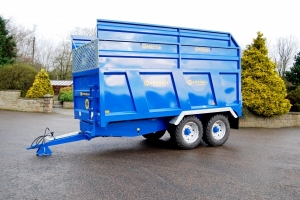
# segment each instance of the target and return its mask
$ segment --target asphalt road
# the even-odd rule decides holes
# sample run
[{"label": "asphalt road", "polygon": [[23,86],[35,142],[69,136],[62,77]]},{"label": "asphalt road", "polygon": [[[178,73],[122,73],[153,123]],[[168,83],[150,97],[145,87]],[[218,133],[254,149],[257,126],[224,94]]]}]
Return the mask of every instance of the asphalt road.
[{"label": "asphalt road", "polygon": [[300,128],[271,129],[247,128],[232,130],[228,141],[221,147],[208,147],[202,142],[198,148],[191,150],[178,150],[170,143],[168,133],[156,143],[147,142],[143,137],[127,138],[97,138],[90,141],[81,141],[52,147],[53,156],[43,157],[37,157],[34,150],[25,150],[37,136],[44,134],[44,129],[48,127],[58,135],[75,131],[79,129],[78,121],[73,119],[72,115],[54,114],[46,114],[4,111],[0,111],[0,199],[56,199],[81,199],[131,199],[235,199],[300,199]]}]

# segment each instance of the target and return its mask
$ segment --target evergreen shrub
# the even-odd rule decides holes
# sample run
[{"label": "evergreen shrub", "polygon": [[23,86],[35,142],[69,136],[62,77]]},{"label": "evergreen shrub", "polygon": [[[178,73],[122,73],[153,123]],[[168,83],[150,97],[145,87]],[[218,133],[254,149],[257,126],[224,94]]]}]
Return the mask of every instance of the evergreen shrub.
[{"label": "evergreen shrub", "polygon": [[258,115],[268,117],[280,115],[287,113],[290,109],[291,105],[288,99],[286,99],[287,94],[286,89],[285,83],[275,70],[276,66],[274,62],[268,57],[268,51],[265,43],[267,38],[264,38],[262,33],[258,32],[257,34],[257,38],[254,39],[252,44],[248,45],[242,56],[242,86],[243,106],[248,108],[252,112]]},{"label": "evergreen shrub", "polygon": [[26,95],[26,98],[41,98],[45,95],[47,94],[54,95],[53,87],[52,86],[49,77],[47,73],[43,68],[36,76],[32,86],[28,91]]}]

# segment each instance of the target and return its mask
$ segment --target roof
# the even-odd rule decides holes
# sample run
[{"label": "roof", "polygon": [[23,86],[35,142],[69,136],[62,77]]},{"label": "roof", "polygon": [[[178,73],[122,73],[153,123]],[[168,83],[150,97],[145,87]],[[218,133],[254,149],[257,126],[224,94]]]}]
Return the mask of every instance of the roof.
[{"label": "roof", "polygon": [[69,86],[73,85],[73,81],[71,80],[50,80],[52,86]]}]

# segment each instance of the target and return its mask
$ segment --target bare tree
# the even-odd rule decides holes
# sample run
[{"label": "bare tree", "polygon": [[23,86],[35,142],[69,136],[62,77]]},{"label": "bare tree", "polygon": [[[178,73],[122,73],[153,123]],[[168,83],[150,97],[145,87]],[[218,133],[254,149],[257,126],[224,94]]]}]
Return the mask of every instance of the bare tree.
[{"label": "bare tree", "polygon": [[48,72],[54,69],[53,65],[54,61],[54,57],[56,49],[57,48],[51,40],[41,39],[43,38],[37,38],[35,56],[35,61],[36,65],[37,63],[39,64]]},{"label": "bare tree", "polygon": [[285,37],[281,37],[277,39],[276,44],[275,44],[273,49],[270,53],[270,55],[274,61],[277,67],[277,70],[279,74],[281,77],[284,76],[285,71],[289,68],[292,63],[294,57],[298,50],[299,46],[299,42],[295,36],[289,35],[291,36]]},{"label": "bare tree", "polygon": [[[71,42],[71,38],[69,37],[66,39],[61,41],[58,45],[54,46],[52,42],[45,40],[40,39],[36,47],[37,51],[35,56],[38,63],[42,63],[43,67],[47,70],[49,74],[51,79],[68,80],[72,78],[72,61]],[[96,36],[96,28],[77,28],[70,32],[70,35],[75,35]]]},{"label": "bare tree", "polygon": [[[72,78],[72,64],[71,43],[70,38],[62,41],[56,45],[51,41],[37,36],[36,33],[36,25],[32,29],[26,28],[22,25],[15,23],[13,19],[6,20],[7,28],[10,33],[13,37],[17,45],[16,49],[17,55],[17,61],[29,64],[38,69],[44,68],[49,74],[51,79],[55,79],[66,80]],[[96,28],[81,28],[77,27],[72,31],[71,30],[70,35],[96,36]]]},{"label": "bare tree", "polygon": [[22,25],[16,24],[12,18],[6,20],[6,25],[8,30],[13,37],[16,43],[16,45],[17,61],[22,62],[33,64],[34,62],[35,41],[35,36],[36,26],[35,26],[31,29],[26,28]]},{"label": "bare tree", "polygon": [[70,35],[77,35],[92,36],[96,36],[96,28],[86,28],[86,27],[84,28],[76,27],[73,31],[72,30]]},{"label": "bare tree", "polygon": [[47,72],[53,70],[54,56],[55,47],[52,41],[36,36],[36,25],[32,29],[26,28],[22,25],[18,24],[11,18],[6,20],[7,28],[14,39],[16,43],[17,61],[20,62],[26,63],[34,67],[39,70],[44,67]]},{"label": "bare tree", "polygon": [[53,64],[53,69],[50,74],[51,78],[53,79],[64,80],[68,80],[72,78],[72,63],[71,42],[69,41],[65,41],[65,40],[61,42],[54,51],[56,53],[54,53],[52,58]]}]

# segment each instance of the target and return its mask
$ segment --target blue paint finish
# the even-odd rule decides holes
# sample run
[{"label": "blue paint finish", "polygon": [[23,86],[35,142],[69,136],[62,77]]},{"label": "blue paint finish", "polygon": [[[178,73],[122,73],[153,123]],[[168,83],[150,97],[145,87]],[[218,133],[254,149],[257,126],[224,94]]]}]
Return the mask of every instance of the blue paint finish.
[{"label": "blue paint finish", "polygon": [[142,80],[140,76],[139,75],[139,71],[137,70],[129,70],[131,71],[126,71],[130,88],[130,91],[134,101],[134,103],[136,107],[137,113],[149,113],[148,105],[147,104],[147,100],[145,96],[144,85]]},{"label": "blue paint finish", "polygon": [[230,71],[238,69],[238,62],[236,61],[228,61],[224,59],[223,61],[219,60],[203,60],[187,59],[183,59],[182,62],[181,67],[182,65],[182,69],[189,69],[205,71],[209,72],[214,71],[218,71],[220,72],[225,70],[226,71]]},{"label": "blue paint finish", "polygon": [[110,52],[123,52],[121,53],[130,52],[134,52],[141,53],[139,52],[151,53],[149,52],[159,53],[178,54],[177,45],[162,44],[152,43],[151,44],[156,46],[152,46],[158,48],[148,48],[149,43],[135,42],[127,42],[109,41],[101,41],[103,42],[99,43],[99,48],[100,54],[105,51]]},{"label": "blue paint finish", "polygon": [[229,38],[231,34],[229,33],[222,32],[218,31],[218,32],[216,31],[200,30],[180,28],[180,35],[192,38],[207,38],[225,40],[229,40]]},{"label": "blue paint finish", "polygon": [[[86,73],[73,79],[81,84],[74,83],[74,87],[76,100],[75,105],[75,116],[82,120],[91,121],[95,127],[106,127],[111,123],[132,120],[177,116],[183,111],[196,109],[215,108],[231,106],[235,109],[236,113],[241,113],[240,74],[240,49],[230,33],[153,25],[105,20],[97,20],[98,54],[98,71],[90,71],[85,68]],[[96,108],[85,109],[86,98],[78,95],[79,93],[88,90],[87,85],[96,85],[100,88],[97,95],[97,101],[92,101]],[[94,122],[89,109],[99,109],[98,113],[94,114],[98,119]],[[76,37],[76,43],[80,44],[80,40]],[[90,38],[83,38],[83,43]],[[76,74],[81,72],[73,72]]]},{"label": "blue paint finish", "polygon": [[[80,120],[80,133],[70,136],[64,136],[58,140],[48,142],[41,146],[35,146],[30,148],[39,148],[37,155],[51,155],[49,146],[81,140],[89,140],[95,137],[121,136],[132,137],[167,129],[170,120],[185,111],[229,107],[241,117],[242,111],[241,82],[241,49],[230,33],[215,31],[202,30],[156,25],[106,20],[98,19],[97,24],[97,38],[84,36],[72,36],[73,64],[74,112],[75,118]],[[184,134],[189,135],[191,130],[185,129]],[[214,127],[212,132],[218,132],[218,127]],[[202,120],[203,115],[196,115]]]},{"label": "blue paint finish", "polygon": [[138,136],[162,130],[166,130],[168,125],[168,120],[169,122],[170,118],[167,118],[163,117],[165,118],[147,119],[139,120],[123,121],[116,123],[110,123],[105,127],[96,126],[94,127],[90,123],[83,121],[80,122],[80,125],[81,131],[86,132],[90,132],[96,136],[94,137],[131,137]]},{"label": "blue paint finish", "polygon": [[181,37],[181,44],[186,45],[190,45],[205,46],[222,47],[228,47],[228,41],[226,40],[218,40],[207,38],[193,38]]},{"label": "blue paint finish", "polygon": [[[97,22],[97,29],[100,30],[114,30],[117,32],[125,32],[144,33],[152,34],[171,35],[178,35],[178,31],[177,28],[164,26],[159,26],[151,24],[146,24],[130,22],[125,22],[109,20],[98,19]],[[99,38],[99,35],[96,36]]]},{"label": "blue paint finish", "polygon": [[215,97],[213,93],[213,88],[211,80],[210,75],[209,73],[184,73],[185,83],[187,87],[189,97],[191,106],[192,108],[211,107],[216,105],[216,102]]},{"label": "blue paint finish", "polygon": [[225,99],[227,105],[235,104],[239,104],[238,93],[237,87],[238,75],[237,73],[221,73],[220,76],[222,88],[223,88],[222,95]]},{"label": "blue paint finish", "polygon": [[169,36],[157,34],[158,35],[152,34],[139,33],[125,32],[105,31],[99,30],[98,33],[98,38],[102,40],[120,40],[121,37],[122,39],[122,41],[137,41],[141,42],[162,43],[167,43],[165,42],[172,43],[177,43],[177,37],[175,36]]},{"label": "blue paint finish", "polygon": [[234,48],[217,48],[202,46],[182,46],[181,49],[181,53],[184,54],[197,54],[202,55],[200,54],[207,55],[219,56],[230,57],[238,57],[238,50]]},{"label": "blue paint finish", "polygon": [[[93,69],[91,70],[84,71],[78,72],[74,72],[73,75],[73,79],[74,99],[74,113],[75,119],[85,120],[86,119],[91,119],[91,114],[87,108],[86,107],[86,100],[88,100],[89,96],[96,95],[93,97],[98,98],[100,93],[96,92],[95,94],[91,94],[89,86],[93,85],[97,85],[99,82],[99,76],[98,78],[99,69]],[[98,106],[93,108],[94,109],[99,110]],[[90,105],[90,100],[89,103]]]},{"label": "blue paint finish", "polygon": [[96,37],[92,36],[83,36],[73,35],[71,36],[72,40],[72,50],[77,48],[85,44],[86,44],[95,39],[97,39]]},{"label": "blue paint finish", "polygon": [[46,145],[39,147],[36,154],[39,156],[49,156],[53,153],[52,152],[47,145]]},{"label": "blue paint finish", "polygon": [[[240,81],[240,50],[230,33],[222,32],[153,25],[105,20],[97,20],[98,54],[98,71],[90,71],[85,68],[86,73],[74,77],[74,81],[79,83],[74,83],[75,99],[75,117],[87,121],[95,126],[94,131],[98,126],[106,127],[111,123],[132,120],[177,116],[183,111],[189,110],[233,106],[239,114],[241,106]],[[95,85],[99,87],[96,97],[96,101],[92,100],[89,109],[85,109],[86,97],[77,95],[88,90],[87,85]],[[72,39],[79,45],[91,38],[83,38],[82,42],[77,37]],[[91,110],[99,110],[94,113],[95,118],[91,117]],[[95,131],[95,135],[102,134]]]},{"label": "blue paint finish", "polygon": [[173,85],[173,81],[171,77],[171,74],[158,74],[154,73],[152,74],[146,73],[148,74],[141,74],[141,78],[143,82],[144,86],[145,95],[147,100],[149,110],[161,109],[165,108],[168,109],[178,108],[178,103],[176,95],[174,89]]},{"label": "blue paint finish", "polygon": [[169,59],[153,58],[145,58],[125,57],[121,57],[117,56],[113,57],[103,56],[99,58],[99,64],[100,68],[121,69],[158,69],[156,70],[163,69],[176,69],[177,67],[177,60],[168,58]]},{"label": "blue paint finish", "polygon": [[219,127],[215,126],[213,128],[213,133],[216,133],[220,131]]},{"label": "blue paint finish", "polygon": [[34,145],[27,147],[27,150],[32,149],[38,149],[37,151],[37,155],[40,156],[51,155],[52,153],[52,152],[49,148],[49,146],[53,146],[61,144],[73,142],[83,140],[89,140],[91,139],[89,134],[87,133],[75,133],[71,135],[67,134],[62,137],[53,138],[44,144],[40,144]]},{"label": "blue paint finish", "polygon": [[215,96],[216,103],[217,107],[226,107],[226,102],[224,96],[222,95],[223,93],[223,89],[221,83],[220,77],[220,73],[217,71],[213,71],[210,73],[211,79],[211,80],[213,91],[212,91],[214,96]]},{"label": "blue paint finish", "polygon": [[184,78],[183,73],[181,70],[173,70],[172,73],[173,86],[175,90],[178,102],[179,102],[179,107],[183,110],[190,110],[191,108],[190,100],[188,94],[188,92],[186,86],[186,82]]},{"label": "blue paint finish", "polygon": [[107,113],[124,112],[136,112],[132,96],[130,92],[128,81],[127,77],[125,73],[121,74],[109,73],[105,73],[104,76],[104,84],[105,90],[104,94],[105,98],[105,110]]},{"label": "blue paint finish", "polygon": [[191,130],[189,128],[185,128],[184,133],[186,135],[187,135],[191,134]]}]

